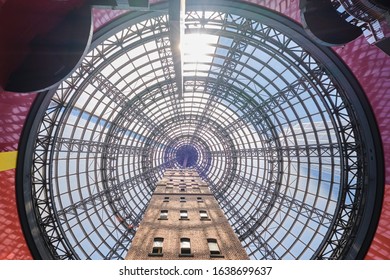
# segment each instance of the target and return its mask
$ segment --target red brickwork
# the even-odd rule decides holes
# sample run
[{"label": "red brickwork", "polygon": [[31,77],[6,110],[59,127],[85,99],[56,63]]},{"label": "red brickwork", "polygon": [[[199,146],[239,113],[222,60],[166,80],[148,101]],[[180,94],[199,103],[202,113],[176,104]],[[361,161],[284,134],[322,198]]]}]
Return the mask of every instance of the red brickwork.
[{"label": "red brickwork", "polygon": [[[210,191],[207,184],[202,181],[196,171],[191,169],[177,170],[167,170],[163,178],[157,185],[143,219],[138,229],[126,259],[228,259],[249,259],[241,244],[232,229],[214,197]],[[191,255],[181,254],[180,241],[183,238],[190,238]],[[155,238],[163,238],[162,254],[151,254]],[[215,239],[220,250],[220,254],[211,255],[208,244],[208,239]],[[167,219],[160,218],[160,210],[168,210]],[[187,211],[188,219],[180,218],[180,211]],[[199,211],[206,211],[208,218],[201,218]]]}]

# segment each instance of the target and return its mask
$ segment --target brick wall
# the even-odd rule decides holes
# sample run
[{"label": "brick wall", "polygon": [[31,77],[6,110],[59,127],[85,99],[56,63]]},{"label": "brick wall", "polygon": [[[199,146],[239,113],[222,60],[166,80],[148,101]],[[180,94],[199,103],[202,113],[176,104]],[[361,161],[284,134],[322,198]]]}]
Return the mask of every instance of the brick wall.
[{"label": "brick wall", "polygon": [[[138,229],[126,259],[228,259],[249,259],[242,246],[208,187],[199,177],[195,171],[187,169],[185,170],[167,170],[163,178],[157,185],[143,219]],[[189,237],[191,245],[191,255],[180,255],[180,239]],[[164,238],[163,245],[162,254],[150,254],[152,251],[154,238]],[[216,239],[220,250],[220,255],[211,255],[207,240],[212,239]],[[167,219],[160,219],[160,210],[168,210],[168,215]],[[180,219],[180,210],[186,210],[188,215],[188,219]],[[207,211],[208,218],[200,218],[200,211]]]}]

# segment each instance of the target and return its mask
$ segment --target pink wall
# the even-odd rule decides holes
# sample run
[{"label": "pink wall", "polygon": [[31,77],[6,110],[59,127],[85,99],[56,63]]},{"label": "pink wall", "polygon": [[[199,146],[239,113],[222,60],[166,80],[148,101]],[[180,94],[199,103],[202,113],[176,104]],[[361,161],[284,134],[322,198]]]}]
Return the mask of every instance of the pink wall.
[{"label": "pink wall", "polygon": [[10,260],[14,259],[27,260],[32,259],[30,251],[27,245],[22,232],[16,207],[15,184],[15,170],[10,170],[8,171],[0,172],[0,260],[10,259]]},{"label": "pink wall", "polygon": [[17,150],[17,148],[21,132],[23,128],[26,117],[30,109],[32,103],[36,97],[35,93],[24,94],[20,94],[8,92],[0,92],[0,152]]},{"label": "pink wall", "polygon": [[[0,259],[33,259],[28,248],[23,235],[20,224],[16,206],[15,183],[15,169],[0,172]],[[0,152],[12,151],[17,150],[19,140],[27,115],[36,96],[34,93],[28,94],[19,94],[7,92],[0,92]]]},{"label": "pink wall", "polygon": [[390,185],[385,185],[386,193],[383,205],[380,222],[374,239],[368,252],[365,259],[373,260],[390,259]]}]

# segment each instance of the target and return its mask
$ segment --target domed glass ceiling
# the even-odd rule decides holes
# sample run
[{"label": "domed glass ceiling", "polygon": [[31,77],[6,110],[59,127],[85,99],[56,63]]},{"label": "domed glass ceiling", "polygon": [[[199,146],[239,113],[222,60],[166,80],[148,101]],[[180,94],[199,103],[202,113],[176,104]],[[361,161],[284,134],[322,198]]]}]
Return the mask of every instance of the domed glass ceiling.
[{"label": "domed glass ceiling", "polygon": [[280,16],[258,7],[226,1],[199,5],[194,1],[187,6],[183,47],[183,97],[178,96],[169,33],[169,21],[165,4],[154,6],[154,12],[131,12],[99,31],[90,50],[79,67],[55,89],[38,97],[27,138],[22,174],[24,224],[33,253],[39,258],[80,259],[121,259],[125,256],[157,182],[166,168],[194,168],[208,184],[251,259],[321,259],[356,258],[364,248],[363,240],[376,220],[374,202],[379,196],[381,178],[375,175],[380,165],[375,154],[376,134],[372,116],[363,99],[360,87],[331,51],[314,45],[295,24]]}]

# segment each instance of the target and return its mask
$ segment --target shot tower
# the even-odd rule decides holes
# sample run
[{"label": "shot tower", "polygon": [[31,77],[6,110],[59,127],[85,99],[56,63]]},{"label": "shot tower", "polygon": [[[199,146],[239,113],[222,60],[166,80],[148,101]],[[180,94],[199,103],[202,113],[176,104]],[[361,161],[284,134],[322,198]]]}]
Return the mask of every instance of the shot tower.
[{"label": "shot tower", "polygon": [[165,173],[163,178],[157,185],[143,219],[138,229],[126,259],[229,259],[248,259],[247,254],[229,224],[207,184],[201,180],[197,172],[192,169],[168,169]]}]

